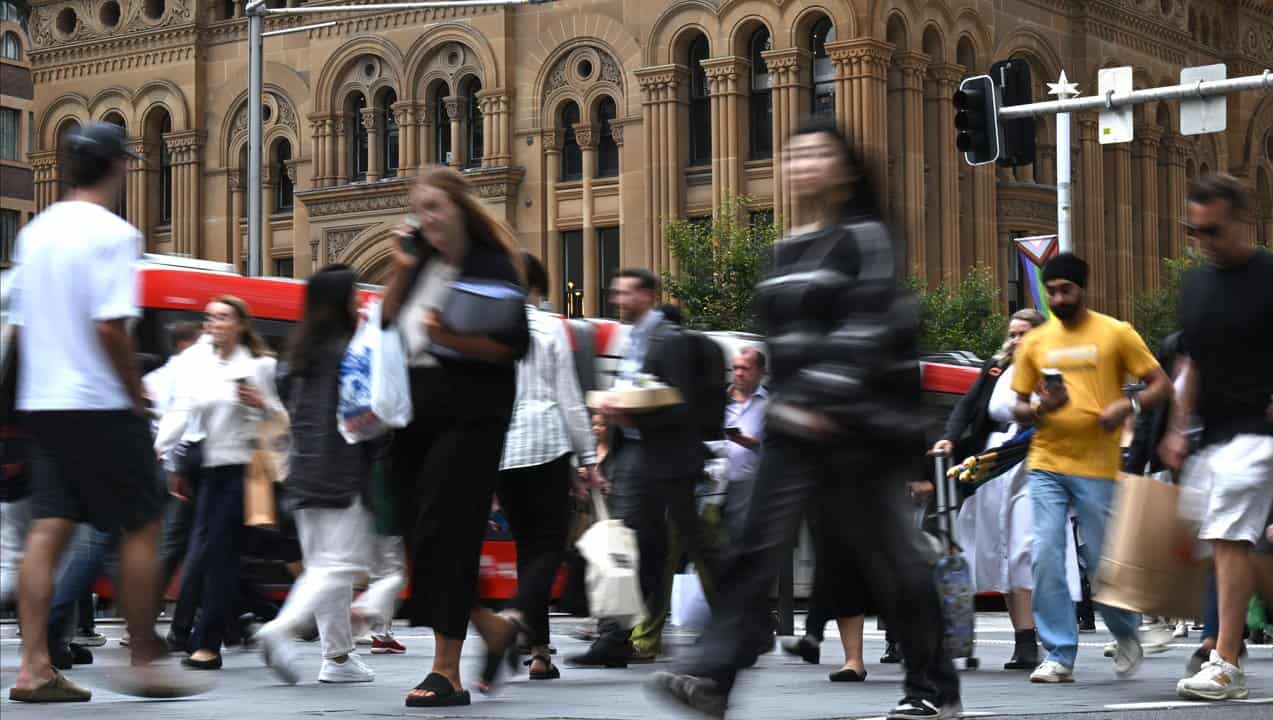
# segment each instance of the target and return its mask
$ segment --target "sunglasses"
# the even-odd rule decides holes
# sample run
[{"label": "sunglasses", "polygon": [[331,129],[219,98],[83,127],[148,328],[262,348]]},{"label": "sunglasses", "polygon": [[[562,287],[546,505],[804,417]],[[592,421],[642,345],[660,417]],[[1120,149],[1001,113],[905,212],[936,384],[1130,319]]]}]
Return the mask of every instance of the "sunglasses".
[{"label": "sunglasses", "polygon": [[1221,233],[1222,229],[1219,224],[1212,224],[1201,226],[1196,225],[1186,222],[1182,222],[1182,225],[1186,231],[1187,235],[1193,237],[1218,237]]}]

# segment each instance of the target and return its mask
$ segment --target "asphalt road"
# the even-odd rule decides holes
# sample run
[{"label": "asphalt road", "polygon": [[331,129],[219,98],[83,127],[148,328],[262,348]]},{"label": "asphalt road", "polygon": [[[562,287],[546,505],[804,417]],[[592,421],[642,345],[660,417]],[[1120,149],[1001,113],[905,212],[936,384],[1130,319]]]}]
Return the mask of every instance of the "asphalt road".
[{"label": "asphalt road", "polygon": [[[408,648],[407,655],[364,657],[377,674],[374,684],[321,685],[315,681],[321,659],[318,644],[301,644],[302,683],[293,687],[281,685],[253,651],[230,650],[214,691],[196,698],[174,701],[142,701],[106,691],[106,676],[126,669],[128,652],[114,641],[96,651],[95,665],[77,667],[69,676],[95,692],[91,703],[52,707],[28,706],[6,700],[18,667],[19,642],[13,624],[0,625],[0,714],[6,720],[60,718],[193,720],[242,718],[391,717],[500,719],[651,720],[669,717],[666,709],[649,701],[640,684],[654,670],[671,668],[675,659],[625,670],[564,670],[561,681],[532,683],[523,676],[511,680],[495,698],[476,695],[473,706],[444,712],[407,709],[403,706],[404,693],[426,675],[434,645],[428,630],[400,627],[398,637]],[[1083,635],[1074,685],[1031,686],[1023,673],[1001,670],[1011,651],[1011,632],[1004,614],[984,613],[979,618],[978,651],[983,668],[961,672],[966,717],[1097,718],[1104,720],[1145,720],[1199,718],[1211,720],[1271,720],[1273,709],[1273,647],[1252,647],[1248,673],[1251,701],[1216,704],[1178,702],[1173,688],[1194,645],[1183,639],[1168,652],[1148,657],[1140,673],[1128,682],[1115,680],[1110,661],[1100,656],[1106,633]],[[803,720],[880,717],[901,697],[899,667],[875,663],[883,650],[883,636],[869,620],[866,642],[868,678],[864,684],[830,684],[825,677],[844,656],[833,634],[823,646],[823,665],[814,667],[776,653],[761,658],[756,670],[743,674],[729,718]],[[554,619],[554,642],[563,656],[586,647],[570,635],[585,624],[578,620]],[[481,642],[475,640],[466,646],[466,682],[471,683],[476,674]],[[672,631],[667,640],[672,649],[685,651],[694,638],[691,633]],[[98,627],[113,639],[122,632],[116,624]]]}]

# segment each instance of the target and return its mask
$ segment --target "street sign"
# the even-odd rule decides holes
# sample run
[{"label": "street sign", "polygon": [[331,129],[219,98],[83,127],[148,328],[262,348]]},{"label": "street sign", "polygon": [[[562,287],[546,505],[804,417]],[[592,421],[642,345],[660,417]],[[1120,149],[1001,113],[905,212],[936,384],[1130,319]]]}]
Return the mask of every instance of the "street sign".
[{"label": "street sign", "polygon": [[[1203,134],[1224,131],[1227,127],[1227,99],[1224,94],[1182,99],[1180,104],[1181,120],[1181,135]],[[1214,81],[1227,79],[1226,65],[1222,64],[1209,65],[1182,69],[1180,76],[1180,85],[1195,85],[1202,81]]]},{"label": "street sign", "polygon": [[[1134,135],[1133,107],[1129,106],[1121,107],[1108,106],[1100,112],[1098,137],[1101,144],[1113,144],[1133,141]],[[1134,85],[1133,70],[1130,66],[1101,69],[1098,74],[1098,93],[1100,97],[1109,99],[1110,94],[1131,93]]]}]

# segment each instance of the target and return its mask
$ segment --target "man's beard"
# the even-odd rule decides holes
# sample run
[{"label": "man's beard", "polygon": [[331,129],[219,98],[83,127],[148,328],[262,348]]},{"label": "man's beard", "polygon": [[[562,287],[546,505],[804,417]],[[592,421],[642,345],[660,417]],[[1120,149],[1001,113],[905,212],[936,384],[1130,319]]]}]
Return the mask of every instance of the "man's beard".
[{"label": "man's beard", "polygon": [[1053,315],[1062,321],[1072,320],[1077,314],[1079,309],[1077,304],[1059,304],[1049,306]]}]

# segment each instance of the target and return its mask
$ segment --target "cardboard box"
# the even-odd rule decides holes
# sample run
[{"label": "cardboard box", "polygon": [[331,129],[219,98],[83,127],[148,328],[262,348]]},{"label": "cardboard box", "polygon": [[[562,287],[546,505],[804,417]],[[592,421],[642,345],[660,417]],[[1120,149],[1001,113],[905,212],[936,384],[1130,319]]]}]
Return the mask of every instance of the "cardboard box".
[{"label": "cardboard box", "polygon": [[586,400],[588,406],[594,408],[599,407],[608,399],[616,408],[630,412],[638,412],[652,410],[679,404],[683,402],[682,396],[676,388],[667,386],[650,387],[608,391],[593,391],[588,393]]},{"label": "cardboard box", "polygon": [[1105,605],[1158,616],[1194,618],[1202,616],[1202,598],[1208,562],[1198,555],[1199,545],[1194,531],[1179,515],[1178,506],[1180,490],[1178,486],[1146,477],[1125,474],[1120,476],[1111,519],[1106,531],[1094,600]]}]

